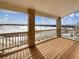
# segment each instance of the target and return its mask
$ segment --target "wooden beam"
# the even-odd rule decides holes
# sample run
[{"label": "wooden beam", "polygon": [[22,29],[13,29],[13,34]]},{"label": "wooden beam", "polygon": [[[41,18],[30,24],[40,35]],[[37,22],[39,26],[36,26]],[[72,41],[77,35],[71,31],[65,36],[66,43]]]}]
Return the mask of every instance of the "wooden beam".
[{"label": "wooden beam", "polygon": [[28,46],[30,47],[34,47],[35,45],[35,10],[33,9],[28,9],[28,17],[29,15],[28,23],[29,27],[28,25]]},{"label": "wooden beam", "polygon": [[59,17],[56,19],[56,23],[57,33],[57,37],[61,37],[61,17]]}]

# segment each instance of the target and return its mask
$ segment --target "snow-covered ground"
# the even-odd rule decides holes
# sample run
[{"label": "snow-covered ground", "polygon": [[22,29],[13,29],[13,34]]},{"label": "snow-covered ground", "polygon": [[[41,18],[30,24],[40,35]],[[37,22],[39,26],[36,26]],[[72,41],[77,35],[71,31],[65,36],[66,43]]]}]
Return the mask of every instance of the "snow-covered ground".
[{"label": "snow-covered ground", "polygon": [[[62,37],[69,38],[69,39],[79,41],[79,34],[69,33],[64,33],[63,32]],[[72,35],[73,35],[73,36],[72,37]]]},{"label": "snow-covered ground", "polygon": [[[27,32],[28,31],[28,27],[26,26],[0,26],[0,34],[3,33],[7,33],[20,32]],[[56,29],[56,27],[43,27],[37,26],[36,25],[35,30],[43,30],[52,29]]]}]

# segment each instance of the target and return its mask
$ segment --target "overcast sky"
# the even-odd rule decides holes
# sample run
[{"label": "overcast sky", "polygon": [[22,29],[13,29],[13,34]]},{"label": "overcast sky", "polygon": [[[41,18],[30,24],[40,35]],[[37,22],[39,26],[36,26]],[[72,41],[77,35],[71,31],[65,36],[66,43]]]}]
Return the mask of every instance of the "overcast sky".
[{"label": "overcast sky", "polygon": [[[28,22],[28,15],[24,13],[11,11],[2,9],[0,9],[0,24],[27,24]],[[62,24],[66,24],[65,25],[67,24],[70,25],[75,24],[79,22],[79,12],[78,11],[76,12],[64,17],[62,17]],[[37,16],[36,15],[35,20],[36,24],[56,24],[56,20],[50,18]]]}]

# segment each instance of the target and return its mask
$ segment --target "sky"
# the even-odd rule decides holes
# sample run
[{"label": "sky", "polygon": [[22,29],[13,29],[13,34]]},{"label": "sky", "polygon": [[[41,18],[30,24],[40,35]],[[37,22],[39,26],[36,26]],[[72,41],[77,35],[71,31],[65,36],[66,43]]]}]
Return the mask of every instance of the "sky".
[{"label": "sky", "polygon": [[64,17],[62,17],[62,24],[74,25],[75,24],[79,23],[79,11],[78,11],[71,13],[71,14]]},{"label": "sky", "polygon": [[[0,24],[28,24],[28,14],[27,14],[20,12],[16,12],[8,10],[0,9]],[[77,24],[79,21],[79,11],[77,11],[73,13],[64,17],[62,17],[62,24],[65,25],[70,25]],[[36,16],[35,19],[35,23],[38,24],[47,24],[52,25],[56,24],[56,20],[52,18],[43,17],[39,16]]]}]

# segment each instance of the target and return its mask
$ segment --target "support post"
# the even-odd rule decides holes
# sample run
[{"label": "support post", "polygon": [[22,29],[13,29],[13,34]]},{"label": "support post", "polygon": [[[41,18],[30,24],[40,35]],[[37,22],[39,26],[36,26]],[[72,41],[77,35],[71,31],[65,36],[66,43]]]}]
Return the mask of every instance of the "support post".
[{"label": "support post", "polygon": [[59,17],[56,19],[56,23],[57,33],[57,37],[61,37],[61,17]]},{"label": "support post", "polygon": [[30,47],[30,48],[35,46],[35,10],[33,9],[28,9],[28,47]]}]

